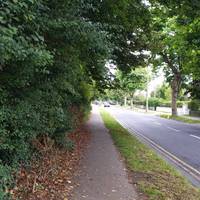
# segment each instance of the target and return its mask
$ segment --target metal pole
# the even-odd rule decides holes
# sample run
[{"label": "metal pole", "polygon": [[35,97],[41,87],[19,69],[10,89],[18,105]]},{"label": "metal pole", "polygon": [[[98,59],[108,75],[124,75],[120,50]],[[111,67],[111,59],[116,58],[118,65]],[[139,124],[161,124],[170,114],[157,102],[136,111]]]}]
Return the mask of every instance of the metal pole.
[{"label": "metal pole", "polygon": [[150,70],[150,66],[148,64],[147,69],[147,81],[146,94],[146,112],[150,111],[149,110],[149,88],[150,76],[150,72],[149,74]]}]

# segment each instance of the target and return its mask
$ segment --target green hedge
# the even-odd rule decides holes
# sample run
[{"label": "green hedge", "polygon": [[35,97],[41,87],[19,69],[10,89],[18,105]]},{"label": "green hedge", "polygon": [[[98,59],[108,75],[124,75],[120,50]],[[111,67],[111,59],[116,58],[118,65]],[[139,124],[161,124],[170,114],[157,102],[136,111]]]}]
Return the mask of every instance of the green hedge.
[{"label": "green hedge", "polygon": [[[150,99],[149,97],[149,107],[154,107],[152,108],[156,109],[156,107],[171,107],[171,101],[163,100],[165,99],[155,98],[151,97]],[[134,104],[137,105],[141,105],[145,106],[146,102],[145,100],[139,101],[141,100],[134,101]],[[184,104],[188,104],[190,102],[186,101],[177,101],[177,105],[178,107],[182,107]]]}]

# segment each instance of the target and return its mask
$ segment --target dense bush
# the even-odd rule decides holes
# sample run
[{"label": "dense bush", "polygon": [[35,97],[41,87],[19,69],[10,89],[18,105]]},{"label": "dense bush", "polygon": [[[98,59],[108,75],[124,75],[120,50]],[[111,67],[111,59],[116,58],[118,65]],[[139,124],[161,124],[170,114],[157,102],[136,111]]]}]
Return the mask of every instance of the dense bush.
[{"label": "dense bush", "polygon": [[0,163],[0,198],[1,200],[5,200],[9,199],[10,196],[9,193],[5,193],[5,191],[8,191],[10,187],[11,187],[13,182],[13,178],[11,176],[11,171],[10,167],[6,165],[2,165],[2,163]]},{"label": "dense bush", "polygon": [[97,69],[95,75],[103,77],[106,72],[104,67],[105,59],[108,54],[108,50],[105,42],[104,34],[100,34],[97,27],[86,21],[82,21],[79,15],[75,12],[80,5],[74,2],[73,6],[66,1],[62,1],[51,3],[52,1],[27,0],[15,1],[7,0],[9,1],[0,1],[0,56],[0,92],[1,90],[0,102],[0,199],[6,199],[11,181],[10,172],[21,164],[25,165],[31,156],[34,149],[32,143],[34,139],[42,137],[49,137],[55,140],[55,143],[62,148],[70,148],[74,145],[66,137],[66,133],[75,128],[77,113],[72,112],[71,107],[77,107],[82,114],[88,112],[92,93],[88,92],[88,88],[92,89],[94,85],[94,81],[98,82],[97,78],[91,75],[91,65],[93,66],[92,70]]}]

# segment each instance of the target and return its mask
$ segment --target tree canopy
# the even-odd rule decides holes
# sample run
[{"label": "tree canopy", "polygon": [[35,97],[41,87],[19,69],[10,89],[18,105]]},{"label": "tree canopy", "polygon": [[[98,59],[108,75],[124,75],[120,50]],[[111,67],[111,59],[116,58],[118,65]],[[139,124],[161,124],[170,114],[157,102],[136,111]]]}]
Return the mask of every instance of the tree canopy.
[{"label": "tree canopy", "polygon": [[161,65],[164,67],[165,75],[172,88],[172,114],[176,115],[177,113],[176,101],[179,95],[180,90],[182,86],[183,86],[192,79],[197,81],[199,78],[199,46],[197,37],[198,33],[199,13],[199,6],[193,1],[165,1],[160,0],[156,1],[151,1],[152,4],[150,9],[152,14],[152,42],[150,46],[151,51],[154,55],[152,60],[156,63],[156,67]]}]

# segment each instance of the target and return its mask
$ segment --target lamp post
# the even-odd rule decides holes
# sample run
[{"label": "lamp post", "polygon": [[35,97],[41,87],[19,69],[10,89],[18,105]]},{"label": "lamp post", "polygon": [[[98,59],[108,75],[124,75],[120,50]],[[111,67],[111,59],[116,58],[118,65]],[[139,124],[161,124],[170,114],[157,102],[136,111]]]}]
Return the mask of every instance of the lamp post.
[{"label": "lamp post", "polygon": [[149,110],[149,87],[150,79],[151,73],[150,75],[151,70],[151,66],[149,64],[147,67],[147,79],[146,94],[146,112],[150,111]]}]

